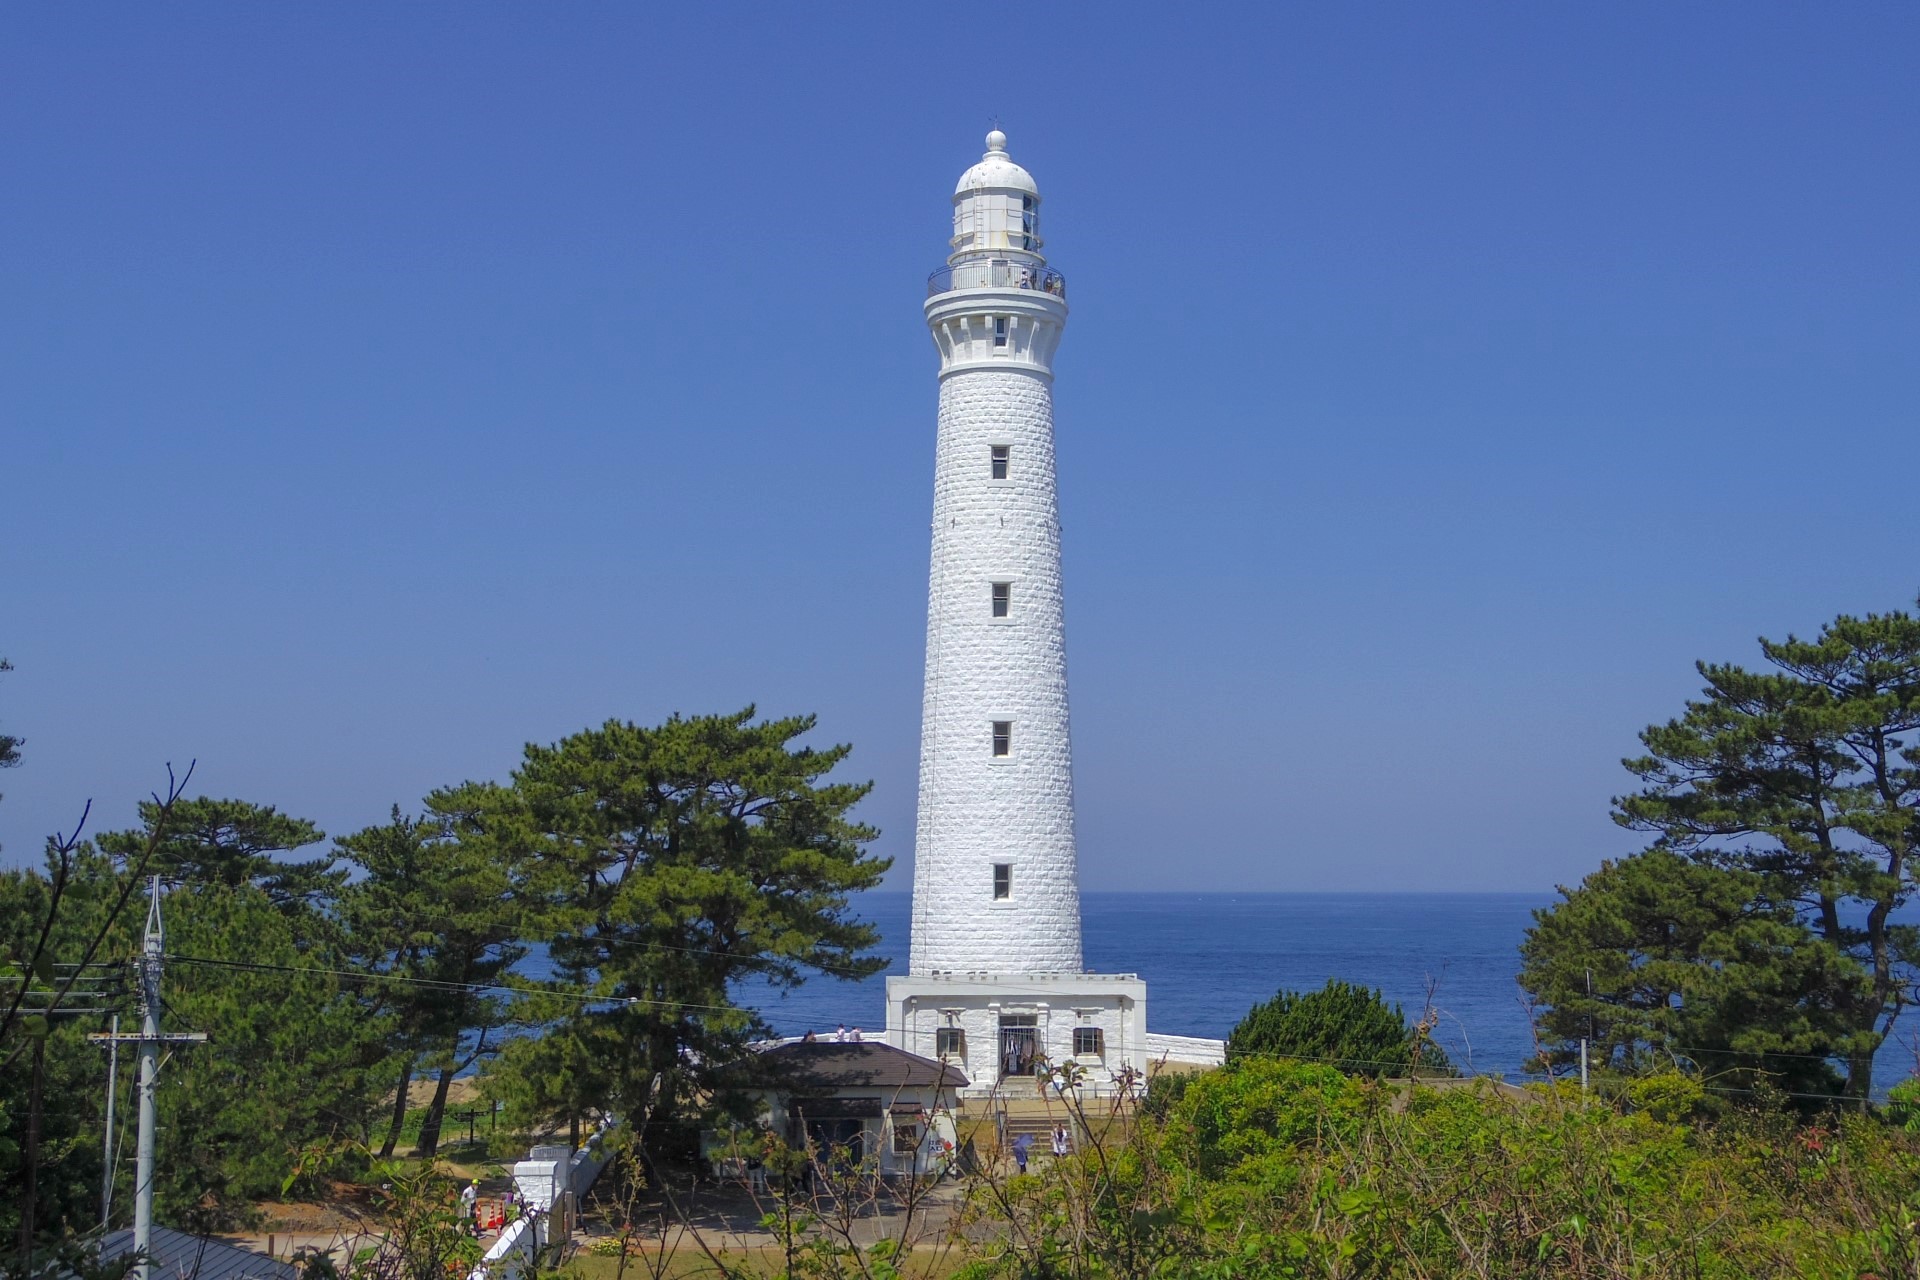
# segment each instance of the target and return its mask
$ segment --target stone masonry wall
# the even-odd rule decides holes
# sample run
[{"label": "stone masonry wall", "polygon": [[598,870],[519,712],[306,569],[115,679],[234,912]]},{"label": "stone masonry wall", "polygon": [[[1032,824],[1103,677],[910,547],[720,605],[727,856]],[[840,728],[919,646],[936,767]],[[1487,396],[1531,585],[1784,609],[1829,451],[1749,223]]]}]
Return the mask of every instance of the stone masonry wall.
[{"label": "stone masonry wall", "polygon": [[[911,972],[1074,973],[1082,968],[1051,398],[1044,370],[959,368],[944,379],[940,395],[911,951]],[[992,722],[1013,722],[1011,756],[992,756]],[[991,617],[993,582],[1011,582],[1011,617]],[[1012,865],[1012,895],[1005,901],[993,899],[993,864]],[[991,480],[990,449],[997,444],[1010,448],[1008,479]]]}]

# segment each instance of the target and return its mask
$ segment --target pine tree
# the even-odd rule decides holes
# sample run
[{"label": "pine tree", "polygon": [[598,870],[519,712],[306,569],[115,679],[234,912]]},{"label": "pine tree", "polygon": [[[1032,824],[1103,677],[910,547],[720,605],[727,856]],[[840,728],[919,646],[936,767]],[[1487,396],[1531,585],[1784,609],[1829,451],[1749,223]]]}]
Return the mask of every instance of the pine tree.
[{"label": "pine tree", "polygon": [[547,747],[529,746],[508,794],[493,796],[485,820],[503,841],[517,830],[531,852],[527,889],[539,902],[555,974],[567,986],[588,988],[606,1003],[572,1006],[540,1042],[516,1046],[500,1061],[498,1087],[519,1109],[544,1109],[577,1124],[585,1106],[673,1113],[681,1102],[716,1082],[715,1071],[766,1029],[756,1015],[732,1002],[732,984],[753,974],[777,987],[798,985],[814,972],[856,978],[880,971],[886,962],[866,955],[878,934],[848,911],[849,895],[877,884],[890,862],[863,851],[876,832],[848,816],[871,784],[826,781],[849,752],[845,745],[816,750],[795,743],[815,726],[811,716],[756,722],[751,707],[737,714],[673,719],[652,729],[614,720]]},{"label": "pine tree", "polygon": [[395,980],[378,984],[398,1072],[394,1109],[380,1155],[391,1156],[404,1118],[411,1079],[422,1063],[436,1072],[436,1087],[420,1133],[419,1151],[430,1156],[437,1150],[449,1088],[456,1074],[498,1047],[499,1032],[514,1019],[512,1000],[485,988],[501,984],[529,949],[520,940],[526,921],[513,849],[492,837],[486,814],[501,811],[497,787],[470,784],[434,792],[421,819],[408,818],[395,805],[389,822],[336,840],[341,857],[365,873],[342,894],[339,910],[349,949],[358,964]]},{"label": "pine tree", "polygon": [[1756,672],[1734,665],[1698,664],[1707,687],[1680,717],[1642,732],[1645,755],[1622,762],[1644,785],[1639,792],[1615,800],[1617,823],[1657,835],[1656,844],[1705,865],[1748,871],[1760,877],[1765,901],[1791,907],[1826,945],[1857,962],[1869,979],[1863,987],[1843,984],[1831,994],[1847,1033],[1834,1046],[1845,1058],[1849,1096],[1871,1097],[1873,1052],[1891,1031],[1916,977],[1920,932],[1896,916],[1915,890],[1914,845],[1920,833],[1920,620],[1904,612],[1834,619],[1813,640],[1759,641],[1770,670]]},{"label": "pine tree", "polygon": [[1790,903],[1770,901],[1767,878],[1750,871],[1695,862],[1663,848],[1605,864],[1554,906],[1539,910],[1522,946],[1521,985],[1540,1002],[1539,1035],[1547,1062],[1565,1066],[1577,1062],[1582,1039],[1595,1066],[1624,1071],[1658,1070],[1684,1062],[1732,1087],[1751,1087],[1763,1076],[1773,1087],[1800,1094],[1833,1094],[1841,1081],[1823,1058],[1843,1051],[1859,1033],[1842,1012],[1870,995],[1869,977],[1857,962],[1809,928]]}]

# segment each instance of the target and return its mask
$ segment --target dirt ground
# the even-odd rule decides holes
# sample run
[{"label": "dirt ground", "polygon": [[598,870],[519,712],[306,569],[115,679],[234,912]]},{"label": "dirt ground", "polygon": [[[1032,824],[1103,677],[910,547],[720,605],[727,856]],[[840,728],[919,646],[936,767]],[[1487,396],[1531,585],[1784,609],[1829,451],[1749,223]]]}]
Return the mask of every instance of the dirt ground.
[{"label": "dirt ground", "polygon": [[[479,1079],[476,1075],[454,1079],[449,1085],[448,1106],[465,1108],[479,1096]],[[425,1108],[430,1104],[437,1085],[437,1076],[429,1076],[424,1078],[417,1077],[411,1081],[408,1091],[409,1108]],[[387,1094],[382,1106],[391,1106],[393,1095]]]}]

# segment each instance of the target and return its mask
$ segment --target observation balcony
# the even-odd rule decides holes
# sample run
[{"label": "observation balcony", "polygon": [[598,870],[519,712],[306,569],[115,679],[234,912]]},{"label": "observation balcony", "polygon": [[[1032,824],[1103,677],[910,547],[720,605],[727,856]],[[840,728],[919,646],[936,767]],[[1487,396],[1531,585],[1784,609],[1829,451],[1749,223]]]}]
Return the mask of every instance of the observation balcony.
[{"label": "observation balcony", "polygon": [[1027,262],[1003,259],[981,259],[943,267],[931,273],[928,279],[928,298],[959,290],[986,288],[1028,289],[1047,293],[1065,300],[1066,286],[1064,275],[1052,268]]}]

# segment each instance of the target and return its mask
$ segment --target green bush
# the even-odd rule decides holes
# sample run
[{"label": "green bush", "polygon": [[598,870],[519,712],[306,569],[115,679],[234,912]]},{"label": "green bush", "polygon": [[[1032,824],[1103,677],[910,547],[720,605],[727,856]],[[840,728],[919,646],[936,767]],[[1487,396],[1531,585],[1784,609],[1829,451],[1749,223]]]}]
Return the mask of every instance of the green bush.
[{"label": "green bush", "polygon": [[1673,1122],[1694,1119],[1709,1112],[1708,1095],[1703,1085],[1696,1079],[1676,1071],[1664,1071],[1634,1078],[1629,1081],[1625,1091],[1628,1102],[1636,1110],[1644,1112],[1662,1121]]},{"label": "green bush", "polygon": [[1920,1240],[1911,1226],[1920,1207],[1920,1138],[1872,1116],[1826,1114],[1808,1123],[1779,1108],[1738,1106],[1709,1115],[1700,1082],[1678,1075],[1650,1077],[1614,1100],[1554,1086],[1517,1090],[1478,1080],[1409,1087],[1342,1074],[1328,1065],[1244,1057],[1187,1081],[1162,1118],[1144,1114],[1108,1149],[1048,1168],[1046,1177],[1015,1181],[977,1202],[985,1254],[978,1276],[1175,1276],[1214,1280],[1551,1278],[1555,1280],[1803,1280],[1920,1275]]},{"label": "green bush", "polygon": [[1920,1133],[1920,1077],[1910,1077],[1894,1086],[1889,1092],[1887,1104],[1887,1115],[1892,1122],[1908,1133]]},{"label": "green bush", "polygon": [[1254,1007],[1231,1032],[1227,1042],[1228,1060],[1254,1056],[1293,1058],[1330,1065],[1349,1075],[1405,1075],[1416,1066],[1432,1072],[1451,1072],[1445,1053],[1426,1038],[1423,1028],[1409,1026],[1399,1005],[1388,1003],[1379,991],[1333,979],[1320,991],[1303,994],[1282,990],[1271,1000]]}]

